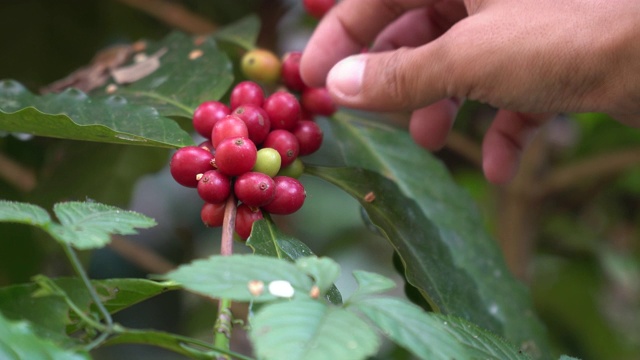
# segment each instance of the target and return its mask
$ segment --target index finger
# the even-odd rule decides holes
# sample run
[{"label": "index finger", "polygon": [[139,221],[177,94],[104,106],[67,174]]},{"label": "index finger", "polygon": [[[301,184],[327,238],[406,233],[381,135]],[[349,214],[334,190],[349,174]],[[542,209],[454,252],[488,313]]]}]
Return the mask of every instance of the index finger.
[{"label": "index finger", "polygon": [[433,4],[440,0],[344,0],[336,5],[320,22],[305,49],[302,57],[300,66],[302,78],[310,86],[316,87],[324,85],[327,74],[332,67],[340,60],[347,56],[360,52],[364,47],[369,46],[380,32],[389,24],[409,10]]}]

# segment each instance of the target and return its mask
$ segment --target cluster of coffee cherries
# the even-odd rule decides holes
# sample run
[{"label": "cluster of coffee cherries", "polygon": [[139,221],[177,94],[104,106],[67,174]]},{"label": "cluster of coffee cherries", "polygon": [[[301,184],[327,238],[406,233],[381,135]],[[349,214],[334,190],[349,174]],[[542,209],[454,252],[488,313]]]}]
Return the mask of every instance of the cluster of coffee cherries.
[{"label": "cluster of coffee cherries", "polygon": [[[248,238],[254,222],[264,217],[263,212],[280,215],[292,214],[302,207],[306,197],[305,189],[298,179],[305,167],[299,157],[311,154],[320,148],[323,138],[323,132],[314,119],[315,114],[329,115],[336,109],[326,93],[312,92],[305,97],[305,88],[299,75],[299,53],[291,53],[284,57],[281,66],[282,82],[286,87],[266,96],[262,87],[256,82],[249,80],[238,83],[231,92],[229,106],[219,101],[205,101],[194,110],[193,121],[194,129],[207,140],[197,146],[187,146],[176,151],[170,162],[170,171],[175,181],[184,186],[196,188],[199,195],[205,202],[201,210],[201,218],[205,225],[215,227],[223,225],[225,209],[231,196],[238,201],[235,226],[235,231],[242,240]],[[301,91],[301,102],[293,90]],[[295,89],[288,85],[296,81]],[[298,77],[292,75],[294,68]]]}]

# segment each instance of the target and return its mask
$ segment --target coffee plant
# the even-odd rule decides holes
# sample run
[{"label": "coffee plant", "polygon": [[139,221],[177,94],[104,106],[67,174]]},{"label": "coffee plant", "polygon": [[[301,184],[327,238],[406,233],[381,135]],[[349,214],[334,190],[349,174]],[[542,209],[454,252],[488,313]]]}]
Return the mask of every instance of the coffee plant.
[{"label": "coffee plant", "polygon": [[[182,187],[191,188],[202,201],[184,205],[198,209],[201,225],[207,227],[220,253],[194,258],[170,270],[143,278],[90,279],[85,256],[121,238],[158,225],[147,215],[94,201],[73,192],[40,202],[6,198],[0,201],[0,221],[33,227],[65,255],[74,276],[56,278],[32,274],[32,282],[0,287],[0,359],[87,359],[104,347],[126,344],[142,344],[165,349],[189,359],[366,359],[381,355],[393,343],[410,357],[424,359],[557,359],[544,326],[534,311],[528,289],[511,275],[495,240],[490,236],[470,195],[458,187],[440,160],[414,144],[405,130],[380,121],[378,115],[336,108],[324,88],[306,88],[299,75],[300,52],[293,51],[280,55],[256,45],[261,22],[252,15],[203,37],[174,32],[160,41],[142,41],[128,47],[128,57],[97,87],[84,91],[71,87],[39,96],[14,79],[0,80],[0,130],[10,137],[26,133],[36,137],[74,140],[73,144],[100,143],[109,153],[79,151],[78,156],[90,159],[96,171],[88,174],[67,173],[68,184],[82,184],[83,176],[100,176],[102,187],[118,187],[119,174],[99,169],[114,156],[132,157],[157,150],[171,157],[160,156],[174,182],[161,191],[169,192]],[[336,285],[342,266],[288,233],[286,217],[302,209],[319,218],[325,216],[307,200],[324,196],[304,186],[312,177],[328,183],[359,203],[363,223],[392,246],[395,264],[405,283],[400,284],[376,272],[356,270],[351,274],[359,287],[345,299]],[[218,310],[211,314],[211,334],[205,338],[117,323],[113,314],[168,292],[186,292],[215,303]],[[313,18],[323,17],[334,1],[304,0],[304,6]],[[141,160],[125,172],[138,177],[155,167]],[[236,349],[233,338],[246,335],[249,348]],[[388,295],[399,284],[408,296]],[[2,247],[11,247],[11,239],[3,239]]]}]

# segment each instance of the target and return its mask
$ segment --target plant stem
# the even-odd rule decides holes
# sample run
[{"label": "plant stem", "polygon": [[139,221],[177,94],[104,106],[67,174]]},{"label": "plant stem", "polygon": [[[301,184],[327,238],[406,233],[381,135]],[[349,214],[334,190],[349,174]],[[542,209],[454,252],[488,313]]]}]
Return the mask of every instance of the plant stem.
[{"label": "plant stem", "polygon": [[105,307],[95,289],[91,283],[75,252],[68,243],[61,242],[63,249],[76,273],[81,279],[89,294],[105,321],[106,325],[101,334],[90,343],[86,345],[86,350],[90,350],[94,348],[104,341],[111,333],[113,329],[113,320],[110,314]]},{"label": "plant stem", "polygon": [[[218,315],[214,327],[214,346],[230,351],[230,341],[232,326],[231,300],[227,299],[220,299],[218,306]],[[233,238],[235,226],[236,212],[236,199],[232,193],[226,203],[222,230],[220,255],[229,256],[233,254]],[[228,359],[228,356],[221,355],[218,359]]]}]

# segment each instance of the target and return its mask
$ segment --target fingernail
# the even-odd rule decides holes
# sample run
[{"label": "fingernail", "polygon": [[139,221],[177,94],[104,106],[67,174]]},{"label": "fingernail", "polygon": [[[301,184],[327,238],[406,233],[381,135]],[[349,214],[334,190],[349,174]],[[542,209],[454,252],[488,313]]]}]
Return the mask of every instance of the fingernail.
[{"label": "fingernail", "polygon": [[331,69],[327,77],[327,86],[330,91],[346,97],[354,97],[360,93],[362,85],[364,71],[366,63],[364,56],[355,55],[347,58],[340,61]]}]

